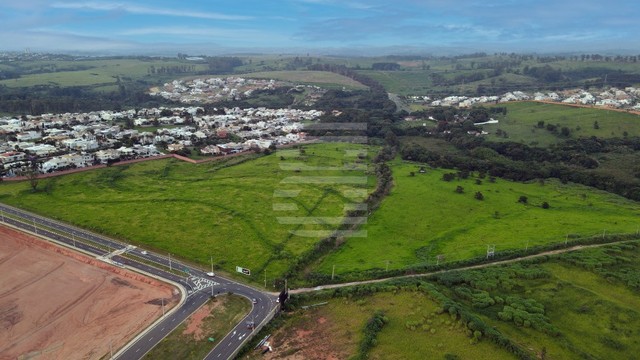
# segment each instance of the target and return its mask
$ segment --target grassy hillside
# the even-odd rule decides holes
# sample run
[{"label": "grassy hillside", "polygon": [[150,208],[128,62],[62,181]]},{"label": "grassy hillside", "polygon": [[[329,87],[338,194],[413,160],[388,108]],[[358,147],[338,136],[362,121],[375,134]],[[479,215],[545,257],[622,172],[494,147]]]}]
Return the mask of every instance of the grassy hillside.
[{"label": "grassy hillside", "polygon": [[[362,329],[374,312],[380,310],[384,312],[388,322],[378,334],[376,344],[367,358],[372,359],[516,359],[512,354],[487,341],[480,341],[471,347],[464,327],[459,323],[451,320],[448,314],[438,314],[440,307],[437,303],[423,294],[403,290],[395,292],[386,292],[364,297],[340,297],[328,299],[328,305],[297,312],[287,317],[285,325],[272,335],[270,340],[274,349],[273,357],[280,358],[294,355],[304,359],[349,358],[356,354],[359,344],[363,339]],[[259,359],[263,357],[255,350],[243,358],[250,359]],[[407,326],[421,318],[424,324]],[[321,300],[307,302],[312,304]]]},{"label": "grassy hillside", "polygon": [[269,71],[265,72],[257,72],[244,74],[234,75],[247,78],[270,79],[292,82],[298,84],[308,84],[326,87],[333,87],[340,88],[344,87],[354,89],[366,89],[365,86],[347,77],[335,73],[320,71]]},{"label": "grassy hillside", "polygon": [[[349,240],[333,254],[327,256],[318,266],[317,271],[330,275],[335,265],[335,274],[368,269],[391,269],[426,263],[435,264],[437,255],[444,255],[443,261],[461,260],[485,255],[488,244],[496,244],[496,251],[524,248],[536,245],[564,242],[567,237],[591,236],[604,233],[605,228],[607,233],[635,232],[637,228],[637,217],[640,213],[640,205],[624,198],[583,186],[552,181],[528,183],[519,183],[498,179],[493,182],[488,178],[477,178],[477,174],[467,179],[455,179],[449,182],[442,180],[444,174],[452,170],[427,170],[427,174],[419,174],[419,165],[397,161],[392,164],[394,186],[391,193],[370,217],[366,226],[367,238]],[[485,200],[476,200],[475,193],[481,192]],[[527,197],[527,204],[518,202],[521,196]],[[540,206],[546,201],[550,206],[547,210]],[[463,187],[463,193],[455,193],[458,186]]]},{"label": "grassy hillside", "polygon": [[[638,240],[581,250],[529,261],[464,271],[450,271],[427,278],[410,278],[295,295],[289,306],[291,311],[280,320],[276,330],[270,329],[276,357],[296,355],[307,358],[335,355],[331,350],[339,348],[338,359],[354,354],[363,337],[364,322],[378,311],[382,311],[387,321],[375,338],[375,345],[365,356],[372,359],[495,359],[510,358],[531,359],[634,359],[640,347],[640,243]],[[323,303],[327,305],[306,309],[302,306]],[[258,358],[255,352],[247,358]]]},{"label": "grassy hillside", "polygon": [[39,181],[39,192],[30,192],[28,182],[0,184],[0,201],[72,223],[192,261],[208,265],[210,255],[220,269],[232,273],[237,265],[251,269],[256,281],[262,282],[265,268],[270,282],[284,271],[298,255],[308,250],[320,239],[337,227],[346,208],[351,204],[363,200],[375,183],[375,177],[365,175],[367,159],[359,160],[358,154],[367,154],[367,149],[362,146],[346,144],[319,144],[305,146],[304,150],[288,149],[231,166],[244,158],[231,158],[224,161],[195,165],[173,160],[158,160],[126,166],[118,166]]},{"label": "grassy hillside", "polygon": [[[487,137],[491,140],[504,140],[522,142],[526,144],[543,146],[560,142],[568,137],[561,135],[561,127],[567,127],[570,131],[570,137],[589,137],[594,136],[603,138],[631,136],[640,136],[640,116],[629,113],[591,108],[582,108],[563,105],[532,102],[519,102],[498,105],[507,107],[507,115],[496,117],[500,122],[496,124],[483,125],[482,128],[491,134]],[[498,136],[495,132],[499,129],[506,132],[508,137]],[[557,126],[556,132],[547,130],[548,124]],[[544,123],[542,128],[537,127],[540,120]]]},{"label": "grassy hillside", "polygon": [[585,250],[560,255],[540,264],[519,264],[438,276],[437,282],[448,288],[442,291],[461,304],[468,306],[489,325],[525,349],[533,349],[536,355],[544,354],[548,359],[632,359],[640,349],[638,338],[640,325],[640,298],[638,278],[640,251],[637,241],[625,244]]},{"label": "grassy hillside", "polygon": [[31,69],[41,73],[27,74],[15,79],[0,80],[0,85],[4,85],[10,88],[19,87],[29,87],[39,85],[53,85],[62,87],[77,86],[92,86],[99,90],[113,90],[112,86],[116,84],[118,76],[124,81],[132,81],[152,79],[156,80],[174,78],[181,75],[170,75],[150,74],[151,67],[159,68],[164,67],[193,66],[195,71],[203,71],[207,69],[206,65],[172,59],[151,59],[147,60],[128,58],[124,59],[94,59],[71,61],[40,61],[26,62],[18,64],[24,69]]}]

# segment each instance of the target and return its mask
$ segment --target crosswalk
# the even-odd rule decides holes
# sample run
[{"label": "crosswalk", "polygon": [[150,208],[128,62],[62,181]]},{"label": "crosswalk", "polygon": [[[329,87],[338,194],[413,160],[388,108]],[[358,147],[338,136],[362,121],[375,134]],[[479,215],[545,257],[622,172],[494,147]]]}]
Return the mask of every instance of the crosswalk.
[{"label": "crosswalk", "polygon": [[118,255],[134,250],[137,247],[133,245],[127,245],[125,248],[117,249],[105,255],[100,256],[96,257],[99,258],[103,260],[110,259],[115,256]]},{"label": "crosswalk", "polygon": [[200,291],[200,290],[209,289],[213,286],[219,285],[220,284],[210,279],[194,276],[190,276],[188,280],[190,284],[193,284],[193,291],[194,293]]}]

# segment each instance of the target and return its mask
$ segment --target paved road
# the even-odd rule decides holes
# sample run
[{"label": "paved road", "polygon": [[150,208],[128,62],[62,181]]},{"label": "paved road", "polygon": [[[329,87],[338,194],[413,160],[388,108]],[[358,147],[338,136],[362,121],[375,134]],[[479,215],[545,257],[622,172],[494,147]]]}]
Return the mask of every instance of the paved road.
[{"label": "paved road", "polygon": [[[132,344],[118,354],[117,359],[124,360],[136,360],[141,358],[174,329],[207,301],[212,296],[229,292],[246,297],[254,303],[251,312],[222,339],[216,339],[217,344],[205,359],[230,359],[241,346],[253,336],[253,331],[246,326],[250,322],[257,325],[268,319],[278,304],[276,302],[277,297],[223,277],[218,276],[211,278],[201,269],[178,262],[174,259],[150,252],[143,254],[140,249],[127,248],[127,244],[54,220],[0,203],[0,220],[16,227],[24,229],[69,245],[98,256],[103,256],[118,250],[128,249],[124,252],[134,252],[137,257],[144,259],[144,263],[117,255],[110,257],[114,262],[130,268],[140,270],[182,285],[187,291],[187,298],[179,308],[171,312],[161,321],[147,331]],[[179,271],[184,277],[148,264],[156,264]],[[11,213],[11,217],[5,216]]]}]

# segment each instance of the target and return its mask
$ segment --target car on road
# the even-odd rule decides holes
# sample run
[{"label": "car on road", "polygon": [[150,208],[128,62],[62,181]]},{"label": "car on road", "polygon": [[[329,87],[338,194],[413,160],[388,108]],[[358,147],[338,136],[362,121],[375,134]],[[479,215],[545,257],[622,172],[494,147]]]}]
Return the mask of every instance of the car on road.
[{"label": "car on road", "polygon": [[257,304],[257,299],[255,298],[253,298],[252,301],[253,304]]},{"label": "car on road", "polygon": [[215,275],[215,273],[213,272],[207,272],[206,275],[210,277],[214,277]]},{"label": "car on road", "polygon": [[140,253],[143,255],[147,255],[149,253],[145,250],[142,250]]}]

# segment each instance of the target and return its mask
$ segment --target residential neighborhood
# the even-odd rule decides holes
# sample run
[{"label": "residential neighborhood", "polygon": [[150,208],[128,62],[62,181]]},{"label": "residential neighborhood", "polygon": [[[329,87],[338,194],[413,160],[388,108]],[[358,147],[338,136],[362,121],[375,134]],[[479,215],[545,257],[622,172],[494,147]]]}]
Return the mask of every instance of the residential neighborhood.
[{"label": "residential neighborhood", "polygon": [[295,143],[304,140],[303,122],[313,121],[322,115],[321,111],[311,110],[252,108],[245,109],[235,108],[216,109],[215,114],[206,114],[202,107],[186,107],[182,108],[156,108],[122,111],[103,111],[84,113],[44,114],[38,116],[0,117],[0,133],[3,139],[0,143],[0,163],[3,177],[23,176],[35,166],[40,173],[46,173],[101,164],[109,164],[119,161],[154,157],[168,153],[188,155],[195,151],[198,155],[221,156],[250,150],[261,151],[280,145]]},{"label": "residential neighborhood", "polygon": [[290,86],[292,91],[298,94],[303,94],[302,98],[299,102],[307,106],[312,106],[326,91],[326,89],[311,85],[296,85],[281,81],[270,79],[251,79],[239,77],[229,77],[223,78],[214,77],[210,78],[198,78],[190,80],[173,80],[172,82],[166,83],[161,87],[155,87],[149,90],[149,94],[153,96],[159,96],[165,99],[187,104],[200,103],[198,104],[214,103],[224,101],[236,101],[248,98],[256,91],[263,90],[273,90],[280,87]]},{"label": "residential neighborhood", "polygon": [[635,111],[640,111],[640,88],[632,87],[627,87],[623,89],[612,87],[605,90],[593,91],[589,91],[582,89],[576,89],[553,92],[540,92],[529,93],[521,91],[516,91],[508,92],[502,95],[473,97],[461,96],[448,96],[441,99],[433,99],[427,96],[408,96],[407,100],[414,103],[423,103],[432,106],[447,106],[470,107],[477,104],[501,103],[515,101],[539,101],[609,108],[624,109]]}]

